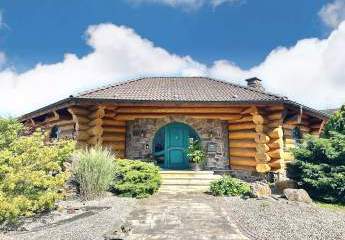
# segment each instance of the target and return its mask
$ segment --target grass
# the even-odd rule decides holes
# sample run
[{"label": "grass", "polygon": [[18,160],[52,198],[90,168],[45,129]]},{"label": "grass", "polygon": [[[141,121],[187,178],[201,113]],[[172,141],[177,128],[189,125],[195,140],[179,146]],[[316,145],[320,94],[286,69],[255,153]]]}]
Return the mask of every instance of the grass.
[{"label": "grass", "polygon": [[339,204],[326,203],[322,202],[315,202],[318,207],[328,209],[335,211],[340,211],[345,213],[345,205]]}]

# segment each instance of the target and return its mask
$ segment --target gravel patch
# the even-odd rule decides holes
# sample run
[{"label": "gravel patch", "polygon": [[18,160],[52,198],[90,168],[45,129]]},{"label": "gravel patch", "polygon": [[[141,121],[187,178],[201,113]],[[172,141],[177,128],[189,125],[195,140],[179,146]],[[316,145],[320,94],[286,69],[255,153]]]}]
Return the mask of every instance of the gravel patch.
[{"label": "gravel patch", "polygon": [[308,239],[319,240],[336,240],[345,239],[345,213],[321,208],[313,204],[308,204],[288,201],[283,199],[276,200],[274,199],[266,199],[262,200],[254,199],[249,199],[245,200],[237,197],[226,197],[225,200],[226,203],[225,210],[235,221],[244,234],[245,232],[250,239],[265,239],[304,240]]},{"label": "gravel patch", "polygon": [[17,240],[45,240],[49,239],[60,240],[104,240],[103,236],[109,229],[115,225],[121,225],[125,220],[128,214],[131,212],[135,205],[137,200],[129,198],[122,198],[114,196],[110,196],[99,200],[85,202],[75,201],[61,202],[65,210],[61,212],[55,211],[47,215],[26,223],[22,228],[26,231],[20,231],[8,232],[6,236]]}]

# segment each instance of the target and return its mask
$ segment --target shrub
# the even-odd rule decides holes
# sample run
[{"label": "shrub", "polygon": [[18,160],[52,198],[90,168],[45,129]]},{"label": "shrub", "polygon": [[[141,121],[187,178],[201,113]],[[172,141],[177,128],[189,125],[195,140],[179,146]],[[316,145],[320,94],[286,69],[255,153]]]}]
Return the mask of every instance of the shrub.
[{"label": "shrub", "polygon": [[76,160],[73,166],[76,180],[79,185],[80,194],[82,199],[89,200],[102,196],[103,193],[108,190],[113,178],[113,174],[114,162],[115,157],[109,150],[99,147],[94,148],[79,150],[75,155]]},{"label": "shrub", "polygon": [[20,136],[20,131],[24,128],[21,124],[14,121],[1,119],[0,122],[0,141],[2,145],[0,149],[0,222],[12,222],[17,220],[21,216],[30,216],[36,213],[48,210],[54,207],[55,201],[63,197],[63,187],[68,174],[63,171],[63,162],[72,155],[75,144],[71,141],[60,141],[50,145],[46,145],[44,141],[45,137],[41,132],[36,132],[30,136]]},{"label": "shrub", "polygon": [[218,196],[236,196],[245,195],[249,194],[250,190],[250,186],[246,183],[239,180],[240,179],[233,178],[229,176],[225,176],[220,179],[211,182],[210,186],[210,190],[213,195]]},{"label": "shrub", "polygon": [[116,193],[122,196],[140,198],[146,197],[153,194],[159,189],[160,183],[160,177],[159,168],[151,163],[147,163],[136,160],[120,159],[115,161],[115,179],[113,184],[113,188]]},{"label": "shrub", "polygon": [[298,182],[299,185],[308,191],[312,198],[329,202],[340,202],[345,203],[345,135],[330,131],[330,138],[317,138],[312,136],[308,136],[304,139],[303,143],[298,145],[293,151],[294,156],[296,160],[288,165],[288,176]]}]

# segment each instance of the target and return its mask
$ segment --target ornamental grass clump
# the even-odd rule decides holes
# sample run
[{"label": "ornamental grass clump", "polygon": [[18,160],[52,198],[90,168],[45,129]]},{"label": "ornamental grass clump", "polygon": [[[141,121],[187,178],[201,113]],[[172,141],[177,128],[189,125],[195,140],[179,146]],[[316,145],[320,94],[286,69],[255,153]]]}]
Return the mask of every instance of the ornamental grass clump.
[{"label": "ornamental grass clump", "polygon": [[160,177],[159,168],[153,164],[144,162],[137,160],[119,159],[115,161],[114,177],[114,181],[112,186],[115,193],[119,194],[120,196],[140,198],[148,197],[154,193],[159,189],[160,183]]},{"label": "ornamental grass clump", "polygon": [[108,149],[103,148],[99,147],[94,148],[79,150],[75,155],[75,162],[73,167],[76,180],[79,186],[80,195],[82,199],[87,200],[91,200],[100,197],[108,190],[113,178],[114,161],[115,157]]},{"label": "ornamental grass clump", "polygon": [[56,201],[63,198],[63,187],[69,175],[64,169],[63,162],[70,158],[74,150],[75,144],[73,141],[57,141],[51,144],[46,144],[46,137],[42,132],[38,131],[29,136],[21,136],[24,131],[24,126],[14,120],[0,119],[0,223],[12,223],[17,221],[21,217],[30,216],[54,208]]},{"label": "ornamental grass clump", "polygon": [[250,192],[250,185],[247,183],[241,181],[241,180],[227,176],[225,176],[220,179],[211,182],[210,186],[210,190],[213,195],[218,196],[239,196],[248,195]]}]

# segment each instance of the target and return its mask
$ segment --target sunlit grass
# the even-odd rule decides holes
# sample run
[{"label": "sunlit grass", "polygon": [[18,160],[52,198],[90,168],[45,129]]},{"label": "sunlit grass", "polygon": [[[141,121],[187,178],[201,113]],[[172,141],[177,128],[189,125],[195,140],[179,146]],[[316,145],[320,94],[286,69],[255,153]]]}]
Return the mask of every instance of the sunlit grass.
[{"label": "sunlit grass", "polygon": [[339,204],[326,203],[320,202],[315,202],[317,206],[319,206],[321,208],[329,209],[335,211],[340,211],[345,213],[345,205]]}]

